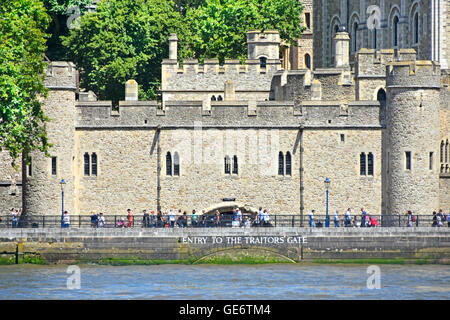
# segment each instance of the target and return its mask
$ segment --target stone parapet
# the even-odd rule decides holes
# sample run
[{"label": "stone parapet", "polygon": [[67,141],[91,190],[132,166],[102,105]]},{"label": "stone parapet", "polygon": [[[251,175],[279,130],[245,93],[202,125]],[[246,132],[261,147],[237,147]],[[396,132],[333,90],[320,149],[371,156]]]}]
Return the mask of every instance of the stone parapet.
[{"label": "stone parapet", "polygon": [[330,128],[335,127],[370,128],[380,128],[379,117],[379,101],[319,101],[305,100],[297,104],[291,101],[269,101],[252,103],[248,101],[223,101],[211,102],[209,110],[205,109],[202,101],[167,101],[164,111],[160,110],[157,101],[120,101],[118,113],[112,113],[112,104],[108,101],[86,102],[77,102],[76,107],[78,117],[76,123],[77,129],[125,128],[135,127],[142,128],[153,128],[158,126],[167,127],[191,127],[198,123],[206,127],[220,127],[243,128],[254,127],[264,128],[308,126]]}]

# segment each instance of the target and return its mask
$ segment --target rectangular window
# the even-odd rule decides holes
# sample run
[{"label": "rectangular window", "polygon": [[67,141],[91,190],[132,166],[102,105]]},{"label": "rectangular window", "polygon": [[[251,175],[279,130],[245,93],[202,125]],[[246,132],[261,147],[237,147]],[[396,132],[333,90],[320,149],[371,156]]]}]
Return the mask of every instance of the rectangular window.
[{"label": "rectangular window", "polygon": [[32,176],[32,160],[30,157],[28,168],[28,176]]},{"label": "rectangular window", "polygon": [[97,157],[96,153],[93,153],[91,156],[91,168],[92,168],[91,172],[93,176],[97,176]]},{"label": "rectangular window", "polygon": [[371,153],[369,153],[367,157],[367,163],[368,169],[367,171],[369,176],[373,176],[374,170],[374,163],[373,154]]},{"label": "rectangular window", "polygon": [[308,13],[305,13],[305,23],[307,28],[310,29],[311,29],[311,15],[308,11]]},{"label": "rectangular window", "polygon": [[430,152],[429,155],[429,170],[433,170],[433,152]]},{"label": "rectangular window", "polygon": [[366,175],[366,157],[365,153],[361,153],[360,156],[360,175]]},{"label": "rectangular window", "polygon": [[340,134],[340,138],[341,142],[345,142],[345,135],[344,134]]},{"label": "rectangular window", "polygon": [[85,176],[89,176],[90,174],[90,158],[88,153],[85,153],[84,156],[84,174]]},{"label": "rectangular window", "polygon": [[57,159],[56,157],[52,157],[51,160],[51,173],[52,175],[56,175],[57,167]]},{"label": "rectangular window", "polygon": [[411,152],[407,151],[406,153],[405,151],[405,169],[407,170],[411,170]]}]

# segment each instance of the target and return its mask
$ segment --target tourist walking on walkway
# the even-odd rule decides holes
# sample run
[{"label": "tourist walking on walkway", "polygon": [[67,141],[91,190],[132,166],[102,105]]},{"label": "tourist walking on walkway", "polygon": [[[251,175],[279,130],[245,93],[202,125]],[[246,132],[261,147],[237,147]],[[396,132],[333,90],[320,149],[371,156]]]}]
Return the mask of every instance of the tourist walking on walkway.
[{"label": "tourist walking on walkway", "polygon": [[441,227],[443,226],[442,222],[441,215],[437,215],[436,217],[437,227]]},{"label": "tourist walking on walkway", "polygon": [[260,207],[258,212],[256,220],[256,224],[260,225],[261,223],[262,225],[263,219],[263,211],[262,207]]},{"label": "tourist walking on walkway", "polygon": [[92,211],[92,213],[90,217],[91,219],[91,227],[96,228],[98,225],[98,216],[96,212],[97,211]]},{"label": "tourist walking on walkway", "polygon": [[128,223],[127,227],[130,228],[133,226],[133,214],[131,210],[132,209],[127,209],[127,213],[128,213],[127,215]]},{"label": "tourist walking on walkway", "polygon": [[12,208],[11,211],[12,223],[12,227],[15,228],[18,226],[18,211],[14,208]]},{"label": "tourist walking on walkway", "polygon": [[413,222],[415,222],[415,218],[412,214],[412,211],[409,210],[407,213],[407,227],[411,227],[413,226]]},{"label": "tourist walking on walkway", "polygon": [[67,211],[64,211],[63,218],[63,228],[69,228],[70,224],[70,216]]},{"label": "tourist walking on walkway", "polygon": [[171,211],[170,209],[169,216],[170,227],[173,228],[175,224],[175,215],[173,211],[173,208]]},{"label": "tourist walking on walkway", "polygon": [[437,215],[436,211],[433,211],[432,223],[432,227],[436,227],[437,225]]},{"label": "tourist walking on walkway", "polygon": [[193,227],[197,227],[198,225],[198,216],[195,209],[193,211],[192,209],[191,224]]},{"label": "tourist walking on walkway", "polygon": [[100,212],[98,219],[98,226],[99,228],[103,228],[105,224],[105,218],[103,214],[103,213]]},{"label": "tourist walking on walkway", "polygon": [[309,214],[309,226],[311,227],[315,227],[314,217],[315,211],[316,210],[312,210]]},{"label": "tourist walking on walkway", "polygon": [[334,223],[335,227],[340,227],[339,222],[340,217],[337,209],[334,216]]},{"label": "tourist walking on walkway", "polygon": [[219,227],[220,225],[220,220],[221,216],[219,210],[216,210],[215,214],[215,218],[214,223],[215,227]]},{"label": "tourist walking on walkway", "polygon": [[148,213],[147,214],[147,210],[144,209],[143,212],[143,216],[142,225],[144,228],[148,228],[150,225],[150,217]]},{"label": "tourist walking on walkway", "polygon": [[366,222],[367,212],[363,209],[365,208],[361,208],[361,223],[360,227],[366,227]]},{"label": "tourist walking on walkway", "polygon": [[270,226],[270,221],[269,210],[265,209],[267,210],[264,210],[263,215],[263,219],[264,225],[265,227]]},{"label": "tourist walking on walkway", "polygon": [[447,216],[448,227],[450,227],[450,211]]},{"label": "tourist walking on walkway", "polygon": [[157,226],[157,215],[156,217],[155,212],[153,209],[151,212],[151,227],[153,228]]},{"label": "tourist walking on walkway", "polygon": [[347,227],[351,227],[352,223],[351,210],[351,208],[348,208],[345,214],[345,226]]}]

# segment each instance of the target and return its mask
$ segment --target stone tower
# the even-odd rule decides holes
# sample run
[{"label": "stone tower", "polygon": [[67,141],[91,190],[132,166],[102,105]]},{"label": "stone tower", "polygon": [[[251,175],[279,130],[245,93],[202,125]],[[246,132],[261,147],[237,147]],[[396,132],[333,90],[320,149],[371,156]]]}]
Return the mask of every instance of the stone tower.
[{"label": "stone tower", "polygon": [[269,60],[279,60],[279,56],[280,36],[278,30],[265,30],[263,33],[259,30],[254,30],[247,32],[247,34],[248,59],[254,60],[255,59],[265,58]]},{"label": "stone tower", "polygon": [[439,177],[438,164],[439,116],[440,80],[440,67],[437,62],[425,61],[396,61],[388,64],[386,68],[387,110],[387,176],[389,180],[387,191],[387,214],[403,214],[410,210],[415,214],[430,214],[439,207]]},{"label": "stone tower", "polygon": [[50,120],[46,125],[47,135],[52,146],[49,151],[51,157],[46,157],[42,152],[32,152],[31,157],[31,177],[25,165],[23,165],[23,210],[26,215],[61,215],[62,203],[61,180],[65,179],[64,192],[64,209],[71,213],[75,210],[74,180],[75,146],[75,94],[77,87],[77,70],[72,62],[52,62],[47,66],[45,84],[49,90],[47,99],[43,103],[43,112]]}]

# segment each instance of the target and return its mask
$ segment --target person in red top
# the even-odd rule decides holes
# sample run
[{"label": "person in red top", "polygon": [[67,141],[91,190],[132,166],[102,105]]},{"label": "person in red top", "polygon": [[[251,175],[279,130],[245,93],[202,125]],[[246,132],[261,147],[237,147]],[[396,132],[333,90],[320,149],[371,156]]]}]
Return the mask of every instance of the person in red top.
[{"label": "person in red top", "polygon": [[371,217],[371,226],[373,227],[377,227],[378,225],[378,223],[376,217]]},{"label": "person in red top", "polygon": [[127,210],[128,214],[127,216],[128,222],[128,223],[127,227],[130,228],[132,227],[133,221],[133,215],[131,210],[129,209]]}]

